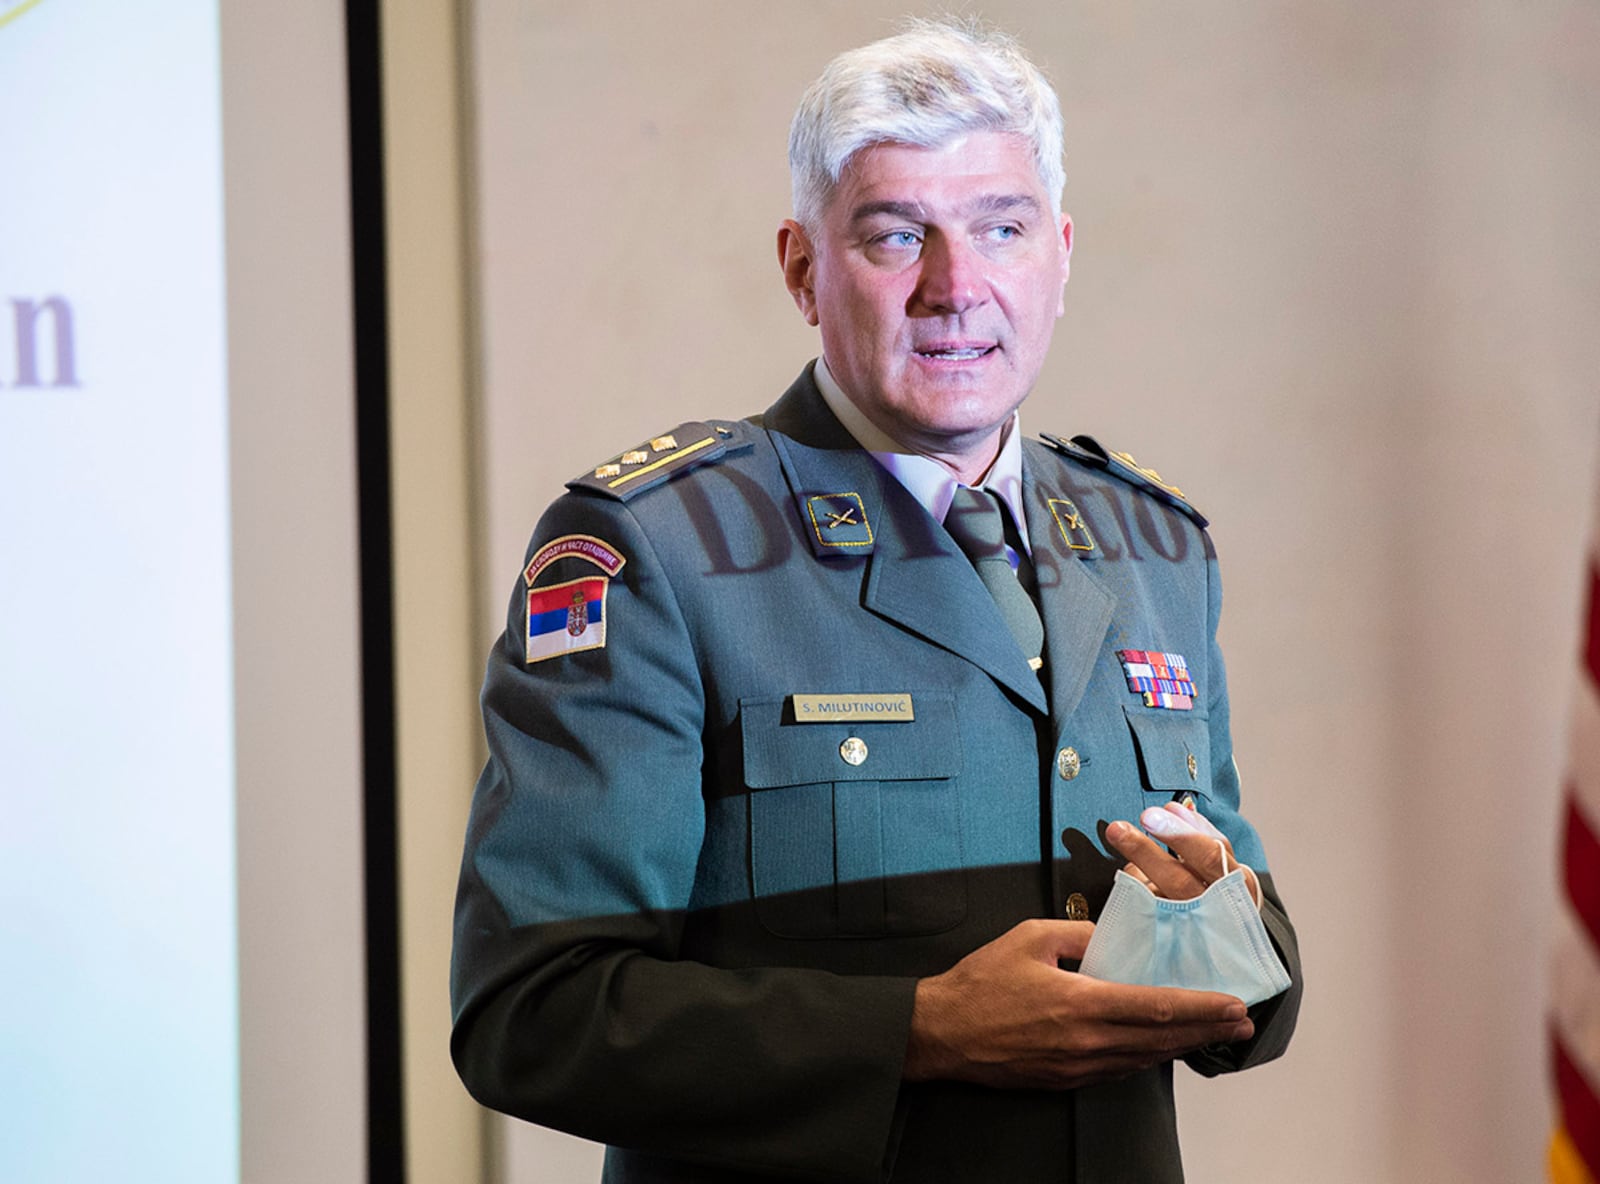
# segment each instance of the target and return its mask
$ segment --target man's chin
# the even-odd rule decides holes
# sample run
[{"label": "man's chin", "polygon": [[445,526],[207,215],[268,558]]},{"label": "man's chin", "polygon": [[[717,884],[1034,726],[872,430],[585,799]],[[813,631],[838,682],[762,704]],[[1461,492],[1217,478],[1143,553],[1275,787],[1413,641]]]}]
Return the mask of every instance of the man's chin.
[{"label": "man's chin", "polygon": [[913,410],[905,418],[908,427],[923,436],[953,439],[983,438],[997,430],[1009,421],[1023,396],[996,392],[984,387],[947,387],[920,387],[906,405]]},{"label": "man's chin", "polygon": [[1008,411],[996,421],[991,414],[970,419],[947,417],[933,419],[919,416],[915,421],[902,422],[897,438],[918,452],[944,461],[961,460],[963,466],[980,460],[986,468],[997,452],[1000,434],[1012,416]]}]

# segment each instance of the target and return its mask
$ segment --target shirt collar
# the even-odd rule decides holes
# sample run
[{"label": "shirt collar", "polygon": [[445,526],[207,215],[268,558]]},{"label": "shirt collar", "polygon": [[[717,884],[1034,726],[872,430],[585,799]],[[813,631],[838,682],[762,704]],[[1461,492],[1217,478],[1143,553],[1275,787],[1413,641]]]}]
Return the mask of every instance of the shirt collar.
[{"label": "shirt collar", "polygon": [[[818,357],[813,374],[825,403],[853,438],[912,494],[937,521],[943,522],[960,481],[939,462],[903,446],[874,425],[840,387],[822,357]],[[1022,491],[1022,458],[1020,416],[1016,411],[1004,426],[1001,451],[983,480],[974,487],[994,491],[1008,508],[1025,547],[1031,555]]]}]

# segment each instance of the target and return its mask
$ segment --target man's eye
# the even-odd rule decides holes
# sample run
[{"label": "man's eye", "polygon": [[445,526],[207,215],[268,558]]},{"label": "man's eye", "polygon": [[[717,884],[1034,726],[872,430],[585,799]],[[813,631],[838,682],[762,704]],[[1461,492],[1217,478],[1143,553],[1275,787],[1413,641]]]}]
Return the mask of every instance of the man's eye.
[{"label": "man's eye", "polygon": [[883,245],[893,248],[909,248],[917,246],[920,242],[920,237],[914,232],[907,230],[891,231],[880,237],[878,241]]},{"label": "man's eye", "polygon": [[990,229],[989,234],[992,239],[999,241],[1011,241],[1021,237],[1022,232],[1020,227],[1008,224],[996,226]]}]

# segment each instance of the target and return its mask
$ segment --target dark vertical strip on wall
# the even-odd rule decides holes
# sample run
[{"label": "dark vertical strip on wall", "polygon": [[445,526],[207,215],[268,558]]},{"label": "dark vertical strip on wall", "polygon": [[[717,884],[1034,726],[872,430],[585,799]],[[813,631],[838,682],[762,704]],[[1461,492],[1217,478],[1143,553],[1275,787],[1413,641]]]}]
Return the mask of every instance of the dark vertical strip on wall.
[{"label": "dark vertical strip on wall", "polygon": [[368,1172],[370,1184],[401,1184],[405,1177],[401,1045],[393,603],[388,391],[386,248],[382,137],[382,87],[378,0],[346,0],[354,305],[354,340],[358,454],[362,660],[368,1103]]}]

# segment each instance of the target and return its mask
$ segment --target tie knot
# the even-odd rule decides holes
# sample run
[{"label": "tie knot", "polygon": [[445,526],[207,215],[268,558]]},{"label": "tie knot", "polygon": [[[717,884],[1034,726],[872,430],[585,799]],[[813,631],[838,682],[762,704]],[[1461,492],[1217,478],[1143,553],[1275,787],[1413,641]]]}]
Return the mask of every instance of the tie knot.
[{"label": "tie knot", "polygon": [[965,554],[974,562],[986,559],[1006,558],[1004,511],[997,497],[991,491],[958,486],[944,521],[945,528]]}]

